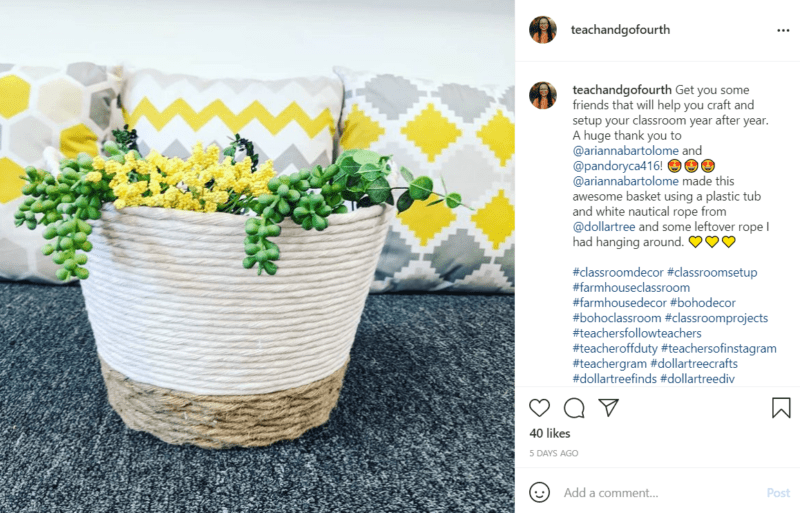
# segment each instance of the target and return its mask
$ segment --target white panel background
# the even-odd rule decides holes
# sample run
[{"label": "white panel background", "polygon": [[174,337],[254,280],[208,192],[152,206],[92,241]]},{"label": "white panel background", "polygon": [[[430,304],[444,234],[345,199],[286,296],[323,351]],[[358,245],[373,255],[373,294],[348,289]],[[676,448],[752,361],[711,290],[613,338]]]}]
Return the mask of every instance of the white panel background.
[{"label": "white panel background", "polygon": [[401,2],[381,0],[346,0],[328,3],[318,0],[229,0],[222,3],[208,0],[135,1],[85,0],[79,3],[50,0],[28,0],[24,2],[0,1],[1,62],[54,65],[80,61],[154,68],[168,72],[192,74],[211,78],[222,77],[274,79],[308,75],[332,75],[332,66],[339,65],[358,70],[394,73],[414,77],[470,84],[511,84],[514,77],[513,1],[505,0],[490,2],[479,0],[405,0]]}]

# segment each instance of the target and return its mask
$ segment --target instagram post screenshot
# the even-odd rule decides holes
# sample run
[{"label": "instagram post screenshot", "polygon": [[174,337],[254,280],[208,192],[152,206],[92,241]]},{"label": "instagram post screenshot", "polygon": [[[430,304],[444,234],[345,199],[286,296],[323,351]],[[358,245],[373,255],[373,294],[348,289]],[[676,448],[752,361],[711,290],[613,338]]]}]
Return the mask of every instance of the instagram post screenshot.
[{"label": "instagram post screenshot", "polygon": [[797,5],[781,2],[719,4],[681,1],[658,5],[635,2],[564,2],[557,4],[517,1],[515,19],[519,168],[516,183],[527,199],[518,203],[520,261],[515,370],[515,511],[673,512],[678,511],[799,511],[800,455],[797,405],[800,400],[795,305],[797,242],[793,235],[797,212],[798,168],[796,154],[800,109],[792,94],[800,76]]},{"label": "instagram post screenshot", "polygon": [[[516,109],[533,116],[528,98],[519,103],[514,1],[448,0],[231,0],[117,1],[3,0],[0,30],[0,512],[214,512],[511,512],[536,503],[518,498],[515,464],[540,465],[542,460],[515,460],[515,415],[532,422],[516,409],[515,368]],[[714,218],[712,222],[764,224],[763,231],[712,233],[737,237],[740,246],[776,244],[769,253],[779,259],[791,233],[762,208],[778,199],[736,175],[725,157],[743,144],[692,140],[687,132],[684,143],[701,144],[733,185],[724,192],[761,193],[764,199],[742,219]],[[752,116],[767,117],[772,131],[791,106],[770,103],[771,86],[789,84],[750,65],[731,85],[751,88],[739,101],[756,102]],[[544,159],[559,154],[569,116],[541,121],[551,140],[530,141]],[[790,371],[790,342],[776,343],[780,353],[749,359],[767,376]],[[751,166],[762,171],[787,167],[768,154],[762,126],[753,130]],[[563,385],[560,345],[553,337],[553,353],[537,350],[552,371],[527,385]],[[745,302],[778,267],[755,262],[745,294],[725,296]],[[559,265],[598,267],[578,259],[581,250],[562,244],[552,279],[564,272]],[[555,64],[547,78],[560,88],[578,76],[557,76]],[[552,212],[571,201],[552,189]],[[750,315],[778,316],[776,305]],[[557,474],[541,477],[557,493]],[[563,90],[554,111],[571,101]],[[543,387],[533,395],[558,399]],[[634,399],[622,395],[623,412]]]}]

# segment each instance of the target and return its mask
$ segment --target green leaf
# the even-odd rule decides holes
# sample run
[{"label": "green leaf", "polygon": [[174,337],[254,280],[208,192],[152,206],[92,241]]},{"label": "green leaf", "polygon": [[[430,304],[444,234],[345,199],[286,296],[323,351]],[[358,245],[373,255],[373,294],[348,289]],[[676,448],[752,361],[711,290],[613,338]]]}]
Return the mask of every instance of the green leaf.
[{"label": "green leaf", "polygon": [[448,207],[452,209],[458,207],[461,203],[461,195],[456,193],[452,193],[446,196],[446,203]]},{"label": "green leaf", "polygon": [[353,175],[357,173],[361,168],[361,164],[359,164],[351,157],[346,157],[338,164],[340,169],[344,171],[348,175]]},{"label": "green leaf", "polygon": [[342,188],[346,190],[347,184],[350,177],[346,174],[345,173],[340,171],[340,172],[334,179],[332,183],[335,184],[339,184]]},{"label": "green leaf", "polygon": [[358,163],[362,165],[367,164],[373,164],[378,165],[381,156],[377,153],[373,151],[367,150],[359,150],[352,155],[353,160]]},{"label": "green leaf", "polygon": [[390,205],[394,205],[395,203],[393,195],[390,193],[385,201],[386,203]]},{"label": "green leaf", "polygon": [[391,187],[388,181],[382,175],[380,177],[374,180],[367,188],[367,193],[373,204],[380,204],[386,201],[391,195]]},{"label": "green leaf", "polygon": [[437,200],[427,204],[426,206],[428,207],[433,206],[440,203],[444,201],[444,199],[440,199],[438,200]]},{"label": "green leaf", "polygon": [[371,182],[384,175],[380,167],[377,164],[369,163],[362,165],[362,166],[358,173],[362,178],[368,182]]},{"label": "green leaf", "polygon": [[426,200],[431,195],[433,188],[433,182],[428,176],[420,176],[411,182],[408,192],[413,200]]},{"label": "green leaf", "polygon": [[363,197],[357,203],[357,208],[363,208],[368,207],[372,205],[372,203],[368,195]]},{"label": "green leaf", "polygon": [[342,194],[342,198],[347,201],[357,201],[361,198],[362,194],[361,192],[356,192],[348,190],[346,190],[341,193]]},{"label": "green leaf", "polygon": [[412,173],[405,167],[401,166],[400,171],[401,174],[405,181],[410,184],[413,182],[414,178]]},{"label": "green leaf", "polygon": [[406,191],[397,199],[397,206],[398,212],[402,212],[409,209],[414,203],[414,199],[410,195],[408,191]]},{"label": "green leaf", "polygon": [[362,183],[362,179],[360,175],[355,175],[347,177],[347,189],[362,192],[364,191],[364,186],[368,183]]},{"label": "green leaf", "polygon": [[362,150],[356,149],[350,149],[341,153],[337,159],[336,163],[341,166],[341,162],[344,158],[349,157]]},{"label": "green leaf", "polygon": [[358,174],[363,174],[372,171],[379,171],[381,170],[380,166],[374,163],[367,163],[363,165],[359,168]]}]

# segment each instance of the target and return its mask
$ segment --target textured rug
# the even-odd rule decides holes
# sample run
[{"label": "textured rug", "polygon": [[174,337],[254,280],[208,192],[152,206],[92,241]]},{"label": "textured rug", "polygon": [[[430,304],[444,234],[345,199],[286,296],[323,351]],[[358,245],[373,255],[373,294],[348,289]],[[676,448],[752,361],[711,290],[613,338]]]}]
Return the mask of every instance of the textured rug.
[{"label": "textured rug", "polygon": [[206,450],[192,446],[171,446],[146,433],[129,430],[109,405],[79,285],[62,287],[3,282],[0,289],[0,512],[265,512],[336,511],[359,512],[498,512],[513,511],[514,296],[458,295],[378,295],[368,299],[354,344],[339,403],[328,422],[295,440],[255,449]]}]

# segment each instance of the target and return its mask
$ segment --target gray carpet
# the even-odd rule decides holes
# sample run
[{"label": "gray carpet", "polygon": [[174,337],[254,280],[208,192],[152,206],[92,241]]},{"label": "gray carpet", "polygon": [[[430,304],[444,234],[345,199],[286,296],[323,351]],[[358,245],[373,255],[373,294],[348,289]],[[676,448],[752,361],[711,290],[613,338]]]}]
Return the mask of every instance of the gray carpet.
[{"label": "gray carpet", "polygon": [[513,511],[514,297],[506,296],[428,295],[369,296],[355,342],[339,403],[327,425],[309,431],[299,439],[264,448],[217,451],[165,444],[151,435],[127,429],[108,403],[79,286],[60,287],[0,282],[0,512],[265,512],[335,511],[358,512],[488,512]]}]

